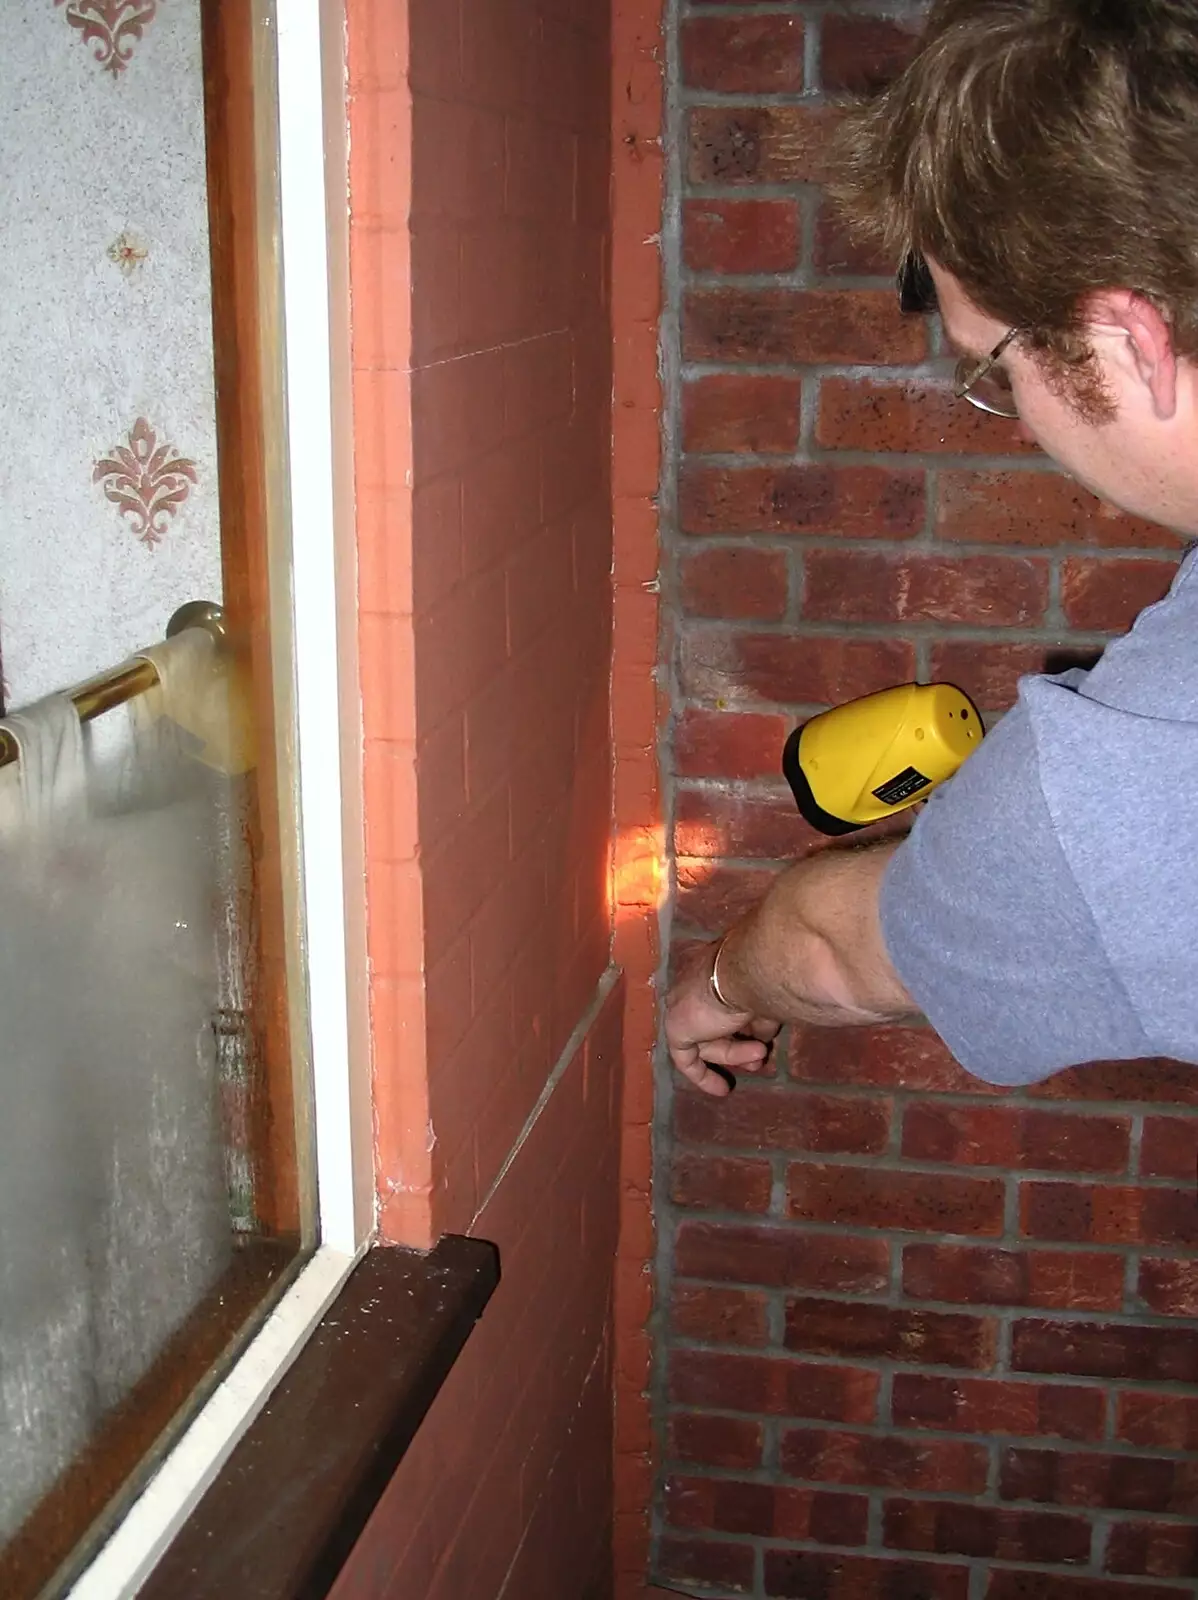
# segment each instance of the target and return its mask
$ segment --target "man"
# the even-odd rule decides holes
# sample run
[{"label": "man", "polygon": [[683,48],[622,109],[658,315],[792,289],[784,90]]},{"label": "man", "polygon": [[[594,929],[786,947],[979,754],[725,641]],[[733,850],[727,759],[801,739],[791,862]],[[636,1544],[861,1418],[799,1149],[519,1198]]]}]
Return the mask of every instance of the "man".
[{"label": "man", "polygon": [[[824,852],[789,868],[754,910],[697,959],[668,996],[665,1031],[674,1064],[703,1091],[728,1093],[727,1068],[753,1070],[782,1022],[846,1025],[926,1016],[966,1068],[993,1083],[1029,1083],[1086,1060],[1168,1056],[1198,1064],[1198,551],[1185,559],[1168,599],[1146,611],[1092,671],[1023,679],[1018,702],[949,785],[932,797],[905,840]],[[851,115],[843,146],[842,200],[860,227],[906,263],[900,280],[905,309],[940,309],[947,336],[960,354],[955,393],[1001,415],[1014,415],[1064,470],[1112,505],[1198,537],[1198,0],[935,0],[919,57],[884,95]]]}]

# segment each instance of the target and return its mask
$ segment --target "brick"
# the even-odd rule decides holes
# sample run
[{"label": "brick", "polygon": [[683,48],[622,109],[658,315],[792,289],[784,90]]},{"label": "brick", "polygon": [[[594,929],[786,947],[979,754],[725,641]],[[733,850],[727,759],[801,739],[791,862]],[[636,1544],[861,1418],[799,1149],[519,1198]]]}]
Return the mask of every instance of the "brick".
[{"label": "brick", "polygon": [[1022,437],[1015,422],[987,415],[964,401],[957,401],[947,387],[929,382],[887,382],[882,380],[829,377],[822,380],[816,437],[823,448],[906,453],[1014,455],[1027,454],[1035,448]]},{"label": "brick", "polygon": [[1092,1536],[1090,1523],[1084,1518],[1047,1512],[1017,1511],[999,1507],[894,1499],[885,1501],[883,1516],[883,1541],[888,1548],[972,1557],[976,1559],[1046,1563],[1088,1563]]},{"label": "brick", "polygon": [[895,1426],[934,1429],[988,1435],[1053,1436],[1076,1441],[1095,1441],[1104,1437],[1106,1392],[1100,1388],[904,1373],[895,1374],[892,1398],[892,1415]]},{"label": "brick", "polygon": [[813,259],[817,273],[824,276],[851,276],[884,277],[893,282],[895,264],[875,244],[858,239],[834,206],[826,203],[820,210],[816,224]]},{"label": "brick", "polygon": [[683,82],[687,87],[736,94],[795,93],[803,90],[803,29],[799,18],[784,15],[693,17],[683,22],[681,29],[681,61]]},{"label": "brick", "polygon": [[797,206],[790,200],[735,200],[703,198],[683,202],[683,260],[690,270],[729,274],[789,272],[798,264],[800,228]]},{"label": "brick", "polygon": [[1096,1185],[1028,1181],[1020,1185],[1021,1228],[1028,1237],[1049,1240],[1114,1244],[1198,1244],[1198,1210],[1192,1189],[1141,1188],[1129,1185]]},{"label": "brick", "polygon": [[1091,1063],[1083,1067],[1065,1070],[1026,1091],[1036,1098],[1075,1101],[1169,1103],[1178,1106],[1198,1106],[1198,1076],[1191,1065],[1154,1057],[1143,1061]]},{"label": "brick", "polygon": [[993,1572],[984,1600],[1134,1600],[1167,1600],[1178,1600],[1178,1591],[1172,1588],[1136,1586],[1133,1592],[1126,1584],[1088,1577],[1059,1576],[1017,1569]]},{"label": "brick", "polygon": [[959,1441],[937,1439],[922,1435],[914,1438],[808,1428],[784,1432],[780,1448],[781,1471],[793,1477],[828,1483],[973,1495],[980,1494],[986,1486],[988,1453],[984,1446]]},{"label": "brick", "polygon": [[725,1210],[764,1213],[769,1210],[773,1173],[768,1162],[701,1156],[691,1152],[681,1152],[675,1156],[672,1168],[671,1197],[675,1204],[691,1208]]},{"label": "brick", "polygon": [[967,1600],[969,1575],[965,1567],[872,1557],[843,1555],[802,1549],[767,1549],[764,1556],[765,1594],[787,1600],[812,1600],[816,1596],[848,1600]]},{"label": "brick", "polygon": [[762,1425],[758,1422],[727,1417],[697,1414],[675,1413],[668,1420],[668,1449],[671,1456],[678,1460],[731,1469],[752,1469],[759,1465],[762,1457],[763,1435]]},{"label": "brick", "polygon": [[888,1140],[891,1107],[889,1101],[806,1093],[792,1089],[765,1089],[746,1084],[733,1095],[720,1099],[677,1096],[674,1105],[675,1136],[691,1143],[789,1151],[805,1150],[865,1154],[882,1152]]},{"label": "brick", "polygon": [[803,1353],[912,1362],[982,1369],[993,1360],[995,1349],[995,1324],[982,1317],[806,1297],[786,1301],[785,1348]]},{"label": "brick", "polygon": [[1132,1445],[1171,1450],[1198,1451],[1198,1395],[1175,1392],[1124,1391],[1116,1395],[1116,1437]]},{"label": "brick", "polygon": [[719,1288],[682,1282],[675,1285],[671,1303],[670,1322],[672,1333],[681,1338],[712,1343],[754,1346],[764,1346],[768,1341],[768,1301],[764,1294],[735,1289]]},{"label": "brick", "polygon": [[732,922],[756,906],[766,893],[775,875],[767,869],[712,866],[703,862],[680,861],[677,865],[676,919],[679,925],[706,932],[713,938]]},{"label": "brick", "polygon": [[1003,1451],[1000,1467],[999,1495],[1003,1500],[1029,1500],[1060,1505],[1193,1515],[1198,1509],[1198,1463],[1141,1455],[1041,1450],[1020,1446]]},{"label": "brick", "polygon": [[1156,1381],[1193,1383],[1198,1381],[1198,1332],[1179,1328],[1138,1326],[1128,1323],[1106,1323],[1028,1319],[1015,1321],[1012,1332],[1011,1370],[1150,1382]]},{"label": "brick", "polygon": [[701,106],[691,111],[686,124],[687,174],[691,184],[788,184],[818,181],[827,172],[827,147],[839,119],[833,108],[789,105],[741,107]]},{"label": "brick", "polygon": [[902,1154],[909,1158],[960,1165],[1118,1174],[1126,1170],[1129,1158],[1131,1123],[1129,1118],[1086,1117],[1006,1106],[975,1105],[970,1106],[918,1103],[906,1107],[903,1119]]},{"label": "brick", "polygon": [[982,711],[1005,711],[1015,702],[1018,681],[1023,675],[1044,673],[1049,670],[1049,658],[1058,653],[1048,644],[989,644],[970,640],[933,644],[931,656],[931,681],[951,683],[962,689]]},{"label": "brick", "polygon": [[914,1298],[968,1304],[1013,1305],[1055,1309],[1120,1311],[1123,1304],[1125,1268],[1121,1255],[1110,1254],[1006,1249],[938,1244],[911,1244],[903,1250],[903,1292]]},{"label": "brick", "polygon": [[833,550],[811,550],[805,557],[806,587],[802,614],[809,620],[845,622],[922,622],[961,623],[976,626],[1029,626],[1042,621],[1048,598],[1048,572],[1045,562],[1005,556],[968,556],[955,559],[929,555],[909,556]]},{"label": "brick", "polygon": [[680,1224],[675,1243],[675,1271],[681,1276],[731,1282],[855,1294],[879,1293],[887,1286],[889,1277],[889,1250],[884,1240],[809,1233],[790,1227],[753,1227],[709,1224],[684,1219]]},{"label": "brick", "polygon": [[726,706],[750,707],[755,700],[795,706],[823,707],[912,680],[915,670],[914,648],[904,641],[828,636],[813,637],[787,633],[753,633],[741,629],[690,629],[681,641],[680,680],[684,693],[695,698],[718,699]]},{"label": "brick", "polygon": [[840,535],[849,538],[905,539],[921,531],[924,515],[924,475],[918,471],[862,466],[848,468],[808,463],[786,467],[715,467],[690,464],[683,467],[679,484],[679,523],[682,532],[696,535],[765,534]]},{"label": "brick", "polygon": [[781,790],[740,786],[734,792],[718,787],[676,789],[674,843],[677,855],[713,858],[755,858],[779,860],[800,856],[820,837],[800,817],[789,789]]},{"label": "brick", "polygon": [[710,374],[685,383],[682,392],[683,450],[692,453],[790,453],[798,447],[801,379],[778,375]]},{"label": "brick", "polygon": [[[760,884],[737,870],[796,858],[814,845],[778,776],[778,723],[745,724],[727,743],[750,763],[714,761],[720,727],[687,718],[776,717],[786,730],[813,710],[914,676],[911,639],[924,636],[920,665],[971,693],[986,712],[1006,710],[1021,674],[1060,670],[1072,642],[1034,580],[1027,619],[988,625],[956,613],[822,621],[818,638],[799,638],[805,559],[814,541],[886,539],[891,557],[1030,561],[1037,575],[1105,551],[1161,557],[1177,549],[1176,538],[1130,518],[1106,516],[1084,490],[1052,471],[1006,423],[972,416],[928,376],[799,374],[783,317],[770,320],[795,284],[736,283],[734,274],[789,274],[814,251],[815,286],[846,293],[854,280],[894,322],[891,261],[855,242],[823,197],[780,187],[820,181],[832,111],[807,98],[802,104],[689,106],[690,176],[721,191],[684,200],[683,267],[712,276],[690,286],[735,311],[733,326],[712,322],[717,370],[688,381],[677,441],[692,471],[799,471],[790,480],[704,480],[694,501],[682,497],[674,591],[662,608],[684,761],[699,761],[675,788],[673,848],[684,861],[682,909],[711,931]],[[676,1587],[840,1600],[932,1600],[940,1594],[1072,1600],[1190,1591],[1184,1574],[1166,1591],[1168,1545],[1128,1532],[1126,1571],[1084,1571],[1096,1522],[1095,1565],[1121,1529],[1175,1528],[1181,1512],[1090,1515],[1091,1506],[994,1504],[993,1476],[971,1490],[958,1472],[928,1492],[896,1475],[905,1521],[879,1506],[860,1551],[863,1488],[845,1485],[846,1528],[813,1526],[814,1497],[838,1490],[777,1477],[778,1422],[698,1410],[668,1419],[670,1446],[695,1453],[666,1493],[667,1535],[700,1545],[750,1549],[752,1565],[740,1580],[680,1579]],[[846,1030],[847,1036],[799,1028],[782,1035],[775,1079],[744,1078],[728,1103],[674,1097],[684,1154],[706,1160],[803,1150],[822,1165],[873,1153],[848,1146],[811,1147],[812,1123],[778,1108],[793,1086],[876,1110],[895,1091],[907,1111],[904,1163],[954,1165],[952,1177],[984,1182],[1008,1171],[1065,1177],[1081,1189],[1090,1173],[1132,1188],[1141,1174],[1194,1187],[1180,1129],[1145,1137],[1133,1179],[1120,1181],[1128,1120],[1140,1109],[1180,1123],[1179,1108],[1198,1105],[1193,1067],[1100,1063],[1011,1096],[965,1075],[935,1038],[917,1029]],[[996,1228],[971,1245],[940,1240],[953,1223],[937,1218],[926,1242],[906,1243],[888,1215],[853,1228],[819,1220],[819,1232],[752,1213],[727,1221],[684,1212],[676,1218],[670,1337],[725,1347],[678,1353],[786,1361],[759,1343],[764,1305],[803,1295],[857,1299],[855,1308],[987,1320],[1018,1306],[1024,1323],[1074,1315],[1117,1328],[1121,1360],[1143,1296],[1184,1292],[1177,1237],[1149,1247],[1138,1300],[1131,1289],[1143,1245],[1089,1234],[1024,1249]],[[1148,1391],[1118,1392],[1121,1376],[1047,1367],[991,1380],[981,1367],[923,1372],[901,1363],[885,1378],[886,1408],[851,1420],[872,1438],[905,1427],[936,1443],[980,1448],[990,1438],[1098,1443],[1104,1411]],[[913,34],[877,10],[689,0],[681,24],[714,23],[707,35],[768,38],[784,15],[822,35],[809,57],[830,86],[892,71]],[[835,468],[894,447],[914,454],[870,460],[869,471],[937,469],[935,498],[897,528],[870,506],[846,529],[842,486],[822,504],[803,468]],[[1184,1448],[1186,1406],[1163,1373],[1187,1371],[1178,1353],[1131,1343],[1133,1384],[1157,1381],[1166,1403],[1119,1413],[1153,1458]],[[839,393],[903,396],[898,421],[834,411]],[[694,74],[719,94],[720,74],[780,68],[712,48]],[[800,400],[817,414],[817,444],[849,453],[798,463]],[[797,1366],[897,1360],[834,1351]],[[882,1151],[881,1166],[858,1162],[855,1177],[891,1176],[898,1159]],[[621,1558],[627,1597],[639,1592],[644,1564]],[[1155,1220],[1176,1232],[1181,1214],[1159,1201]],[[815,1403],[834,1408],[845,1396],[816,1392]],[[894,672],[883,678],[882,651],[894,650]],[[927,1097],[954,1095],[945,1115]],[[848,687],[848,665],[871,681]],[[656,229],[649,205],[638,238]],[[684,622],[670,623],[681,590]]]},{"label": "brick", "polygon": [[788,1072],[798,1081],[934,1092],[994,1094],[1001,1092],[969,1075],[954,1060],[944,1044],[929,1028],[889,1027],[841,1029],[794,1027],[788,1030]]},{"label": "brick", "polygon": [[1167,1578],[1198,1577],[1198,1528],[1167,1523],[1137,1522],[1121,1522],[1111,1528],[1107,1543],[1105,1570],[1111,1573]]},{"label": "brick", "polygon": [[685,361],[803,364],[912,364],[926,356],[927,330],[923,319],[902,317],[891,291],[867,289],[706,289],[690,291],[684,298],[682,346]]},{"label": "brick", "polygon": [[680,597],[683,611],[694,616],[740,620],[779,621],[785,616],[789,599],[789,580],[787,558],[782,552],[741,547],[707,549],[684,555],[679,566]]},{"label": "brick", "polygon": [[1095,558],[1075,558],[1063,562],[1061,576],[1061,605],[1069,625],[1080,630],[1122,631],[1128,629],[1141,610],[1165,596],[1177,571],[1173,562],[1133,558],[1107,561]]},{"label": "brick", "polygon": [[755,1552],[752,1546],[702,1539],[683,1539],[668,1537],[661,1539],[658,1551],[657,1565],[661,1574],[667,1578],[716,1586],[748,1592],[753,1580]]},{"label": "brick", "polygon": [[1198,1317],[1198,1259],[1179,1260],[1164,1258],[1144,1258],[1139,1265],[1138,1294],[1148,1307],[1161,1315],[1192,1318]]},{"label": "brick", "polygon": [[917,51],[919,40],[918,26],[875,17],[832,14],[825,15],[822,22],[820,60],[822,85],[826,91],[863,92],[890,82],[901,72]]},{"label": "brick", "polygon": [[731,715],[688,708],[680,713],[676,727],[674,757],[676,773],[681,776],[699,777],[704,776],[743,779],[780,773],[782,749],[793,725],[789,719],[779,716],[740,714]]},{"label": "brick", "polygon": [[935,529],[938,538],[954,541],[1047,547],[1082,544],[1134,548],[1170,549],[1182,542],[1179,536],[1145,520],[1108,512],[1098,499],[1073,480],[1054,471],[979,471],[947,470],[940,475]]},{"label": "brick", "polygon": [[1188,1182],[1198,1173],[1198,1119],[1162,1116],[1147,1116],[1144,1120],[1141,1143],[1140,1170],[1144,1176],[1176,1178]]},{"label": "brick", "polygon": [[817,1540],[827,1543],[851,1545],[865,1543],[868,1524],[868,1501],[865,1496],[791,1487],[785,1485],[724,1479],[674,1476],[665,1485],[666,1519],[674,1526],[761,1537]]},{"label": "brick", "polygon": [[998,1235],[1003,1231],[1003,1182],[996,1178],[977,1178],[945,1174],[922,1174],[847,1166],[804,1164],[791,1166],[788,1172],[789,1215],[803,1220],[917,1232]]},{"label": "brick", "polygon": [[652,501],[621,499],[614,503],[614,576],[617,585],[650,585],[657,580],[659,563],[657,508]]},{"label": "brick", "polygon": [[861,1369],[775,1358],[676,1349],[670,1353],[669,1374],[670,1397],[673,1403],[767,1415],[783,1415],[852,1423],[872,1423],[876,1418],[879,1374]]}]

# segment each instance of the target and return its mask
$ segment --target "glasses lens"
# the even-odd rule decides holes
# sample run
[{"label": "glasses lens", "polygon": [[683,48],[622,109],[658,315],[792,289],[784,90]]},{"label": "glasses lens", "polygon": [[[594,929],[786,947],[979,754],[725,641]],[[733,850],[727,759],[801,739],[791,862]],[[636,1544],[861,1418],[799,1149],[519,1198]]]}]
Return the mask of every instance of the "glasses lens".
[{"label": "glasses lens", "polygon": [[959,398],[964,398],[978,409],[999,417],[1017,419],[1019,415],[1009,376],[1001,366],[993,365],[974,376],[977,371],[977,362],[966,357],[958,364],[955,375],[955,390]]},{"label": "glasses lens", "polygon": [[930,314],[938,309],[935,284],[924,258],[916,252],[912,252],[904,259],[897,276],[897,286],[900,309],[904,314]]}]

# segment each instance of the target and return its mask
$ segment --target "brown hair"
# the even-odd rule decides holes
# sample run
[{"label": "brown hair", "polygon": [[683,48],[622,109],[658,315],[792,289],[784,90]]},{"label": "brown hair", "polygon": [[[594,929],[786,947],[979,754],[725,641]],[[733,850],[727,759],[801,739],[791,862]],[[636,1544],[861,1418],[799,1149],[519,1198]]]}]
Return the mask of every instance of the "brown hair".
[{"label": "brown hair", "polygon": [[1170,323],[1177,354],[1198,357],[1198,0],[934,0],[920,53],[897,80],[871,102],[850,109],[839,143],[835,192],[858,232],[889,249],[896,262],[912,250],[931,256],[959,280],[977,307],[997,320],[1026,330],[1029,343],[1081,401],[1094,371],[1083,322],[1085,297],[1100,288],[1132,288],[1153,302]]}]

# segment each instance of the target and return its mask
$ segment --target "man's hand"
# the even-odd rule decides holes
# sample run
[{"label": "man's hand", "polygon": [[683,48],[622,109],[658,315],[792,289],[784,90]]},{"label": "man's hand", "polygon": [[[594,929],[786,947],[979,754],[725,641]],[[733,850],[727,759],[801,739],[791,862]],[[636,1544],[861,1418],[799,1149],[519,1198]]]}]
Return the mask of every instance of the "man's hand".
[{"label": "man's hand", "polygon": [[[842,1027],[917,1018],[918,1010],[890,962],[882,935],[878,907],[881,880],[891,856],[902,841],[890,840],[863,848],[823,851],[794,865],[778,877],[763,900],[726,933],[721,943],[703,947],[666,998],[665,1032],[674,1065],[699,1088],[714,1096],[728,1093],[729,1081],[704,1063],[752,1071],[760,1066],[781,1025],[797,1023]],[[719,994],[729,1003],[722,1005],[710,982],[717,950],[719,954]]]},{"label": "man's hand", "polygon": [[713,964],[719,943],[706,946],[693,957],[666,998],[665,1033],[673,1065],[701,1090],[714,1096],[728,1095],[730,1086],[726,1079],[706,1063],[752,1072],[762,1065],[768,1053],[768,1042],[777,1035],[780,1025],[769,1019],[754,1017],[751,1012],[735,1011],[719,1002],[710,986]]}]

